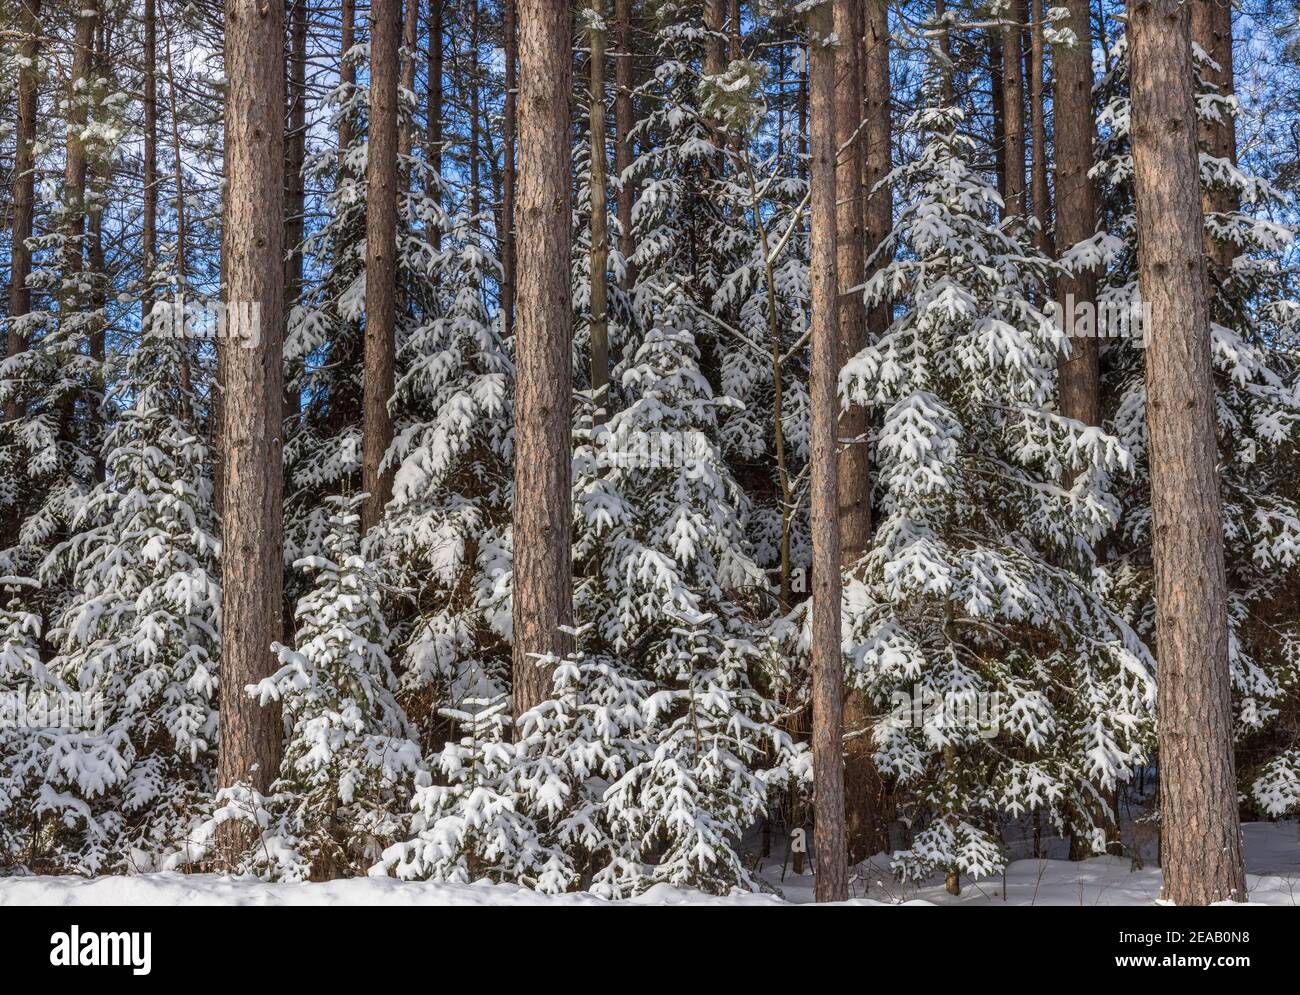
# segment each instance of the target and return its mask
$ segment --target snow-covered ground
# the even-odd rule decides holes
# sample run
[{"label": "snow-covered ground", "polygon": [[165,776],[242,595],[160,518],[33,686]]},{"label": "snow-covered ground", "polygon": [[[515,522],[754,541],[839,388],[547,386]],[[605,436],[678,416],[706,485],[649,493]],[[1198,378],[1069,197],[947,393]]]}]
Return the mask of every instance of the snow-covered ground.
[{"label": "snow-covered ground", "polygon": [[[546,898],[521,887],[500,885],[460,885],[402,882],[389,878],[363,878],[312,884],[272,884],[211,874],[190,875],[163,873],[95,878],[55,877],[0,878],[0,906],[29,905],[64,906],[87,905],[324,905],[445,906],[536,905],[584,906],[616,904],[655,905],[780,905],[812,901],[812,875],[784,874],[779,861],[760,866],[760,875],[778,894],[737,894],[721,898],[661,885],[627,903],[609,903],[585,893]],[[1102,857],[1079,863],[1056,859],[1027,859],[1011,862],[1005,876],[964,883],[961,896],[948,896],[940,879],[918,886],[900,886],[879,862],[856,869],[850,904],[1035,905],[1135,906],[1153,903],[1159,895],[1160,871],[1150,863],[1142,870],[1132,870],[1129,858]],[[1250,903],[1293,906],[1300,903],[1300,837],[1293,823],[1250,823],[1244,827]]]},{"label": "snow-covered ground", "polygon": [[[1146,851],[1144,868],[1135,870],[1129,857],[1098,857],[1080,863],[1061,859],[1023,859],[1011,861],[1005,875],[976,881],[963,878],[960,896],[948,895],[938,877],[919,885],[902,885],[887,871],[887,858],[883,855],[855,870],[850,895],[891,903],[912,902],[940,905],[1013,905],[1127,906],[1152,904],[1159,898],[1161,877],[1152,846]],[[1300,834],[1296,822],[1244,824],[1243,828],[1250,903],[1293,906],[1300,903]],[[812,902],[812,875],[782,877],[780,861],[760,868],[760,874],[790,902]],[[1048,854],[1065,851],[1063,840],[1044,840]]]}]

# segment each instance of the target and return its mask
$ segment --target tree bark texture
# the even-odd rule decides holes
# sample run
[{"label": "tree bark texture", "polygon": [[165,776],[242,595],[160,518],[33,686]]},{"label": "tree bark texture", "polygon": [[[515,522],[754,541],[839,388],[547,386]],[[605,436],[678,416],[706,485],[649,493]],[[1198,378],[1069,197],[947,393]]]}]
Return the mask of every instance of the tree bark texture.
[{"label": "tree bark texture", "polygon": [[[1064,0],[1070,17],[1061,26],[1068,26],[1078,39],[1074,46],[1054,45],[1052,57],[1055,76],[1054,111],[1056,222],[1056,248],[1062,254],[1096,233],[1095,189],[1088,174],[1093,162],[1095,122],[1092,110],[1092,40],[1088,0]],[[1089,425],[1100,425],[1100,381],[1097,339],[1080,337],[1071,339],[1071,355],[1058,357],[1061,414]],[[1097,275],[1094,268],[1066,273],[1057,279],[1057,300],[1066,314],[1071,304],[1094,305]]]},{"label": "tree bark texture", "polygon": [[[38,69],[36,63],[41,32],[40,15],[40,0],[23,0],[20,24],[24,36],[20,49],[25,63],[18,73],[15,140],[16,144],[13,177],[13,213],[10,255],[9,318],[7,334],[7,357],[15,356],[27,349],[26,337],[16,319],[30,311],[30,291],[27,284],[32,262],[27,242],[33,235],[34,195],[34,147],[38,106]],[[15,420],[22,415],[22,404],[17,398],[6,402],[4,416],[6,420]]]},{"label": "tree bark texture", "polygon": [[519,0],[520,61],[516,353],[513,602],[513,701],[516,717],[550,696],[549,672],[538,664],[538,655],[567,653],[572,641],[560,628],[572,625],[571,500],[571,332],[570,243],[571,173],[569,154],[572,26],[569,5],[561,0]]},{"label": "tree bark texture", "polygon": [[1225,576],[1209,333],[1188,7],[1175,0],[1143,0],[1130,8],[1132,79],[1132,126],[1141,293],[1151,312],[1146,364],[1147,414],[1150,452],[1159,690],[1159,764],[1165,897],[1180,905],[1246,899],[1232,742]]},{"label": "tree bark texture", "polygon": [[[590,178],[591,240],[589,260],[590,295],[589,310],[589,327],[591,343],[591,388],[597,424],[606,420],[609,403],[609,346],[606,273],[608,264],[608,243],[604,84],[605,33],[603,28],[591,30],[590,51],[589,135],[591,155]],[[604,21],[604,0],[591,0],[591,8],[597,20]]]},{"label": "tree bark texture", "polygon": [[[259,705],[244,689],[270,675],[278,665],[270,647],[282,634],[283,537],[282,427],[283,379],[282,361],[284,138],[284,6],[282,0],[227,0],[225,7],[225,71],[228,82],[225,113],[227,191],[222,231],[222,258],[227,307],[233,312],[258,307],[257,337],[227,338],[222,343],[223,554],[222,645],[219,703],[220,733],[218,787],[247,783],[264,793],[278,774],[282,730],[278,707]],[[238,848],[239,831],[232,827],[227,857]]]},{"label": "tree bark texture", "polygon": [[398,123],[398,79],[401,0],[373,0],[371,7],[371,67],[367,169],[366,258],[366,309],[364,337],[362,465],[363,489],[368,493],[361,510],[362,529],[367,531],[379,522],[392,491],[393,470],[382,465],[393,438],[393,427],[388,405],[393,392],[397,281]]},{"label": "tree bark texture", "polygon": [[815,892],[818,902],[847,899],[847,849],[845,832],[842,739],[843,656],[841,650],[841,569],[836,456],[838,375],[837,351],[836,168],[836,87],[837,47],[832,44],[833,3],[822,3],[808,15],[810,59],[810,169],[811,185],[810,331],[812,362],[810,385],[810,502],[812,545],[812,616],[811,659],[816,867]]}]

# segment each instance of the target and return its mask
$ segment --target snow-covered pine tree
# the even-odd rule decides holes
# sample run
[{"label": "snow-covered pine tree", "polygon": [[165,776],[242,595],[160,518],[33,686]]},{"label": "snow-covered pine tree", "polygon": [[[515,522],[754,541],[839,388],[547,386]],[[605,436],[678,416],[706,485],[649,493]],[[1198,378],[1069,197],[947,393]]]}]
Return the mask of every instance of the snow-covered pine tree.
[{"label": "snow-covered pine tree", "polygon": [[331,515],[323,555],[303,558],[294,565],[313,576],[313,587],[296,605],[296,648],[275,645],[282,667],[252,690],[262,702],[280,701],[289,735],[271,807],[277,818],[276,830],[297,853],[298,869],[285,876],[331,877],[363,871],[399,833],[420,761],[409,722],[396,700],[397,680],[385,649],[388,632],[382,610],[379,578],[361,552],[359,497],[327,500]]},{"label": "snow-covered pine tree", "polygon": [[[208,449],[200,435],[197,402],[181,373],[189,348],[174,301],[156,303],[149,327],[126,365],[124,379],[134,397],[107,439],[107,479],[76,504],[71,536],[55,548],[40,569],[43,585],[71,592],[47,635],[56,652],[48,667],[62,688],[101,708],[102,729],[86,730],[78,742],[65,739],[60,748],[81,762],[50,762],[45,807],[59,816],[73,833],[59,848],[72,869],[84,873],[152,867],[153,859],[184,835],[197,805],[211,790],[210,754],[216,739],[215,699],[221,595],[217,575],[218,551]],[[60,806],[49,805],[52,791],[62,792]]]},{"label": "snow-covered pine tree", "polygon": [[[330,515],[324,499],[359,485],[361,461],[361,379],[365,286],[367,113],[369,88],[342,81],[322,97],[329,124],[349,141],[343,150],[324,146],[309,150],[303,172],[307,186],[325,186],[325,223],[308,231],[302,245],[308,276],[302,295],[288,313],[285,360],[290,389],[302,398],[302,416],[292,425],[286,448],[286,558],[290,561],[319,553]],[[439,309],[438,294],[443,269],[457,261],[438,243],[451,222],[441,205],[449,200],[449,191],[426,157],[410,154],[399,164],[398,217],[398,309],[395,341],[399,359],[397,380],[403,379],[400,357],[408,352],[407,339]],[[354,71],[365,67],[369,46],[359,42],[341,57]],[[415,108],[407,98],[399,101],[399,128],[415,129]]]},{"label": "snow-covered pine tree", "polygon": [[391,587],[401,589],[414,605],[400,633],[402,684],[416,718],[429,721],[423,729],[426,745],[439,746],[432,733],[448,730],[438,719],[439,708],[459,708],[463,697],[491,697],[508,687],[511,620],[509,597],[510,546],[509,527],[512,365],[502,342],[499,313],[490,313],[486,296],[500,269],[468,216],[460,213],[442,239],[441,287],[446,309],[415,326],[398,356],[401,371],[393,404],[397,433],[389,456],[396,466],[393,502],[373,538],[372,551]]},{"label": "snow-covered pine tree", "polygon": [[1106,813],[1096,792],[1128,780],[1148,749],[1154,699],[1152,664],[1144,645],[1092,585],[1093,544],[1113,525],[1117,509],[1109,478],[1131,462],[1116,438],[1055,414],[1053,370],[1063,331],[1030,301],[1050,267],[1014,226],[998,222],[999,196],[972,163],[974,149],[959,109],[939,103],[939,74],[932,66],[923,101],[904,129],[917,138],[913,155],[884,181],[902,191],[903,208],[888,240],[874,251],[884,264],[866,283],[867,304],[893,299],[896,315],[883,336],[846,364],[840,381],[843,398],[880,412],[873,457],[881,518],[871,547],[846,587],[846,641],[852,645],[850,679],[889,713],[875,728],[876,764],[911,793],[912,846],[894,855],[898,872],[914,880],[942,870],[955,890],[961,874],[984,876],[1002,867],[1001,822],[1032,811],[1044,812],[1060,828],[1102,847]]},{"label": "snow-covered pine tree", "polygon": [[552,697],[520,717],[513,737],[509,695],[489,699],[466,697],[443,714],[459,731],[458,738],[449,738],[433,763],[437,780],[416,792],[416,838],[388,849],[372,872],[467,882],[482,878],[521,883],[551,894],[582,887],[608,898],[627,897],[649,885],[640,842],[616,825],[622,803],[607,786],[621,778],[646,752],[644,704],[650,683],[627,678],[612,660],[539,659],[552,673]]},{"label": "snow-covered pine tree", "polygon": [[[16,523],[15,535],[5,531],[6,548],[0,551],[0,572],[31,576],[56,543],[64,538],[80,501],[94,485],[105,432],[104,355],[108,277],[88,248],[93,219],[106,209],[113,158],[125,132],[124,114],[129,95],[113,88],[96,56],[94,25],[111,11],[92,7],[77,13],[69,87],[56,102],[55,112],[68,126],[59,143],[64,147],[61,183],[48,178],[37,184],[37,210],[43,217],[42,233],[29,240],[34,262],[28,282],[34,303],[30,312],[17,320],[27,348],[0,363],[0,405],[13,406],[20,416],[0,423],[0,464],[6,483],[0,490],[6,517]],[[38,598],[47,617],[58,611],[62,591],[43,588]]]},{"label": "snow-covered pine tree", "polygon": [[25,609],[21,597],[36,583],[28,578],[0,577],[0,866],[8,873],[32,873],[40,868],[49,835],[43,831],[41,819],[32,817],[34,806],[40,802],[51,751],[51,739],[61,734],[34,720],[29,713],[32,704],[58,692],[60,684],[45,668],[40,653],[42,618]]},{"label": "snow-covered pine tree", "polygon": [[[1229,653],[1238,726],[1238,771],[1247,797],[1266,815],[1277,818],[1300,806],[1300,756],[1295,739],[1273,721],[1293,712],[1300,692],[1300,615],[1294,609],[1294,592],[1300,580],[1300,503],[1292,485],[1300,409],[1294,361],[1284,345],[1293,339],[1300,316],[1291,279],[1280,260],[1294,243],[1294,228],[1276,217],[1287,201],[1282,193],[1244,167],[1201,151],[1202,189],[1229,191],[1237,209],[1206,214],[1207,244],[1216,239],[1236,247],[1228,262],[1212,260],[1209,286],[1226,562],[1229,591]],[[1117,438],[1135,458],[1135,471],[1120,492],[1124,511],[1106,569],[1114,594],[1143,638],[1154,638],[1144,376],[1136,263],[1127,42],[1122,35],[1111,44],[1108,73],[1100,81],[1099,151],[1094,170],[1106,207],[1097,239],[1078,247],[1073,257],[1107,264],[1100,298],[1103,380]],[[1198,47],[1198,115],[1205,121],[1237,114],[1236,99],[1219,93],[1208,74],[1208,57]]]},{"label": "snow-covered pine tree", "polygon": [[[744,416],[745,406],[712,383],[706,370],[737,347],[727,323],[712,314],[720,273],[737,246],[707,201],[727,167],[723,148],[754,131],[756,68],[734,62],[721,79],[696,84],[695,60],[702,59],[702,38],[681,19],[686,8],[670,3],[656,11],[657,64],[643,91],[647,113],[634,132],[649,137],[631,170],[637,186],[633,210],[636,279],[630,294],[635,332],[619,359],[609,419],[581,434],[575,457],[575,611],[587,634],[580,646],[594,658],[608,657],[655,689],[646,704],[650,751],[614,788],[626,811],[638,814],[622,824],[654,855],[646,880],[721,889],[750,881],[738,853],[739,838],[767,808],[766,767],[773,782],[782,782],[800,762],[788,736],[777,728],[773,689],[784,677],[762,625],[772,606],[767,577],[754,561],[747,529],[751,505],[730,464],[724,441],[728,418]],[[665,816],[661,803],[671,795],[680,806]],[[730,727],[733,739],[723,745],[717,730]]]},{"label": "snow-covered pine tree", "polygon": [[239,863],[241,870],[278,880],[325,879],[362,873],[394,839],[403,834],[404,816],[422,764],[409,722],[396,700],[397,680],[385,649],[387,634],[378,576],[361,552],[359,496],[328,498],[329,522],[321,554],[300,559],[295,566],[312,577],[310,588],[296,605],[296,646],[273,645],[282,665],[274,674],[246,690],[263,705],[278,700],[284,719],[287,740],[278,776],[265,797],[243,785],[221,791],[208,817],[197,823],[183,847],[168,859],[171,867],[204,862],[218,826],[227,820],[252,820],[260,831]]}]

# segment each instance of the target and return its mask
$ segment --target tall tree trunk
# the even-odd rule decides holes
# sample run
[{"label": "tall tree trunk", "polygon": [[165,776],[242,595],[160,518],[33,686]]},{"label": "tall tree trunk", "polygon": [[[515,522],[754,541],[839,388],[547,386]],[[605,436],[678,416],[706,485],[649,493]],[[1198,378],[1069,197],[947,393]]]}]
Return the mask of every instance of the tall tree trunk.
[{"label": "tall tree trunk", "polygon": [[63,208],[64,212],[63,283],[60,294],[60,311],[66,314],[81,310],[85,303],[79,290],[84,263],[86,220],[86,193],[87,155],[84,134],[88,118],[89,87],[98,9],[97,0],[83,0],[76,14],[68,101]]},{"label": "tall tree trunk", "polygon": [[635,268],[632,260],[635,250],[632,222],[634,191],[629,172],[633,162],[633,145],[631,133],[635,123],[632,97],[633,79],[632,0],[614,0],[616,41],[614,117],[615,115],[615,171],[618,177],[616,210],[620,228],[619,251],[623,257],[624,267],[622,289],[629,292],[635,283]]},{"label": "tall tree trunk", "polygon": [[[1056,220],[1056,247],[1062,255],[1096,232],[1095,192],[1089,173],[1093,160],[1095,125],[1091,97],[1093,82],[1089,0],[1064,0],[1070,17],[1062,25],[1071,28],[1078,40],[1074,46],[1056,45],[1053,50],[1054,86],[1054,116]],[[1080,337],[1071,339],[1071,355],[1058,357],[1061,414],[1089,425],[1100,425],[1100,385],[1097,339]],[[1063,314],[1069,315],[1073,305],[1095,306],[1096,270],[1086,269],[1059,276],[1056,295]]]},{"label": "tall tree trunk", "polygon": [[[170,32],[160,10],[158,20],[164,32],[164,57],[168,82],[170,127],[173,155],[173,172],[175,195],[176,232],[177,236],[175,261],[178,285],[182,292],[186,289],[187,273],[186,255],[187,235],[184,176],[177,104],[177,91],[172,57]],[[212,447],[214,464],[213,468],[214,506],[220,515],[222,484],[219,438]],[[182,364],[180,374],[182,392],[189,394],[191,386],[191,347],[187,339],[181,342]],[[212,424],[219,426],[221,420],[220,405],[221,389],[213,390],[212,410],[209,417]]]},{"label": "tall tree trunk", "polygon": [[1130,8],[1132,126],[1141,294],[1151,309],[1146,368],[1159,681],[1159,757],[1164,897],[1179,905],[1246,899],[1233,753],[1223,537],[1216,465],[1215,399],[1211,365],[1189,14],[1180,0],[1144,0]]},{"label": "tall tree trunk", "polygon": [[[104,193],[111,178],[111,163],[102,155],[96,155],[88,164],[87,221],[88,225],[87,268],[91,278],[92,294],[89,304],[93,313],[89,331],[89,355],[94,364],[94,391],[96,398],[88,406],[87,417],[91,425],[90,438],[98,440],[102,438],[103,428],[102,407],[96,400],[105,387],[106,329],[108,294],[108,279],[106,267],[103,225]],[[98,80],[108,77],[108,32],[103,19],[97,19],[92,62],[91,77]],[[103,447],[96,445],[94,479],[100,484],[106,480],[106,463]]]},{"label": "tall tree trunk", "polygon": [[945,0],[936,0],[935,7],[935,19],[942,27],[939,40],[939,48],[943,61],[940,73],[940,99],[945,107],[953,105],[955,101],[955,94],[953,80],[952,49],[951,32],[946,22],[947,14]]},{"label": "tall tree trunk", "polygon": [[812,633],[811,638],[812,736],[814,769],[816,869],[815,892],[818,901],[837,901],[847,899],[847,852],[844,816],[844,778],[842,748],[843,663],[840,634],[841,602],[841,567],[836,456],[837,416],[837,367],[836,161],[837,157],[836,98],[837,47],[830,43],[834,23],[831,3],[822,3],[809,14],[811,191],[810,328],[812,363],[810,389],[810,501],[812,544]]},{"label": "tall tree trunk", "polygon": [[[605,37],[604,27],[590,29],[590,54],[589,135],[591,154],[590,180],[591,238],[589,261],[590,294],[589,327],[591,342],[591,383],[596,423],[602,423],[606,420],[609,403],[609,347],[606,278],[608,251],[604,83]],[[604,24],[604,0],[590,0],[593,23]]]},{"label": "tall tree trunk", "polygon": [[561,0],[521,0],[519,11],[520,51],[518,270],[516,353],[513,604],[513,706],[517,717],[550,695],[549,671],[538,665],[538,654],[566,654],[572,641],[560,628],[572,625],[571,502],[571,408],[572,404],[570,250],[571,172],[570,163],[571,23],[569,5]]},{"label": "tall tree trunk", "polygon": [[[862,0],[838,0],[834,5],[834,32],[841,41],[836,57],[838,84],[834,89],[835,139],[838,150],[834,174],[837,193],[836,208],[836,240],[838,356],[842,362],[852,358],[866,345],[866,316],[860,287],[864,278],[864,219],[861,155],[866,136],[860,133],[864,108],[859,47],[853,40],[861,37],[864,29]],[[870,528],[870,493],[868,453],[865,441],[866,411],[856,404],[839,414],[838,501],[840,543],[845,567],[852,567],[868,547]]]},{"label": "tall tree trunk", "polygon": [[[340,65],[339,71],[340,85],[348,95],[356,85],[356,65],[348,58],[348,54],[355,43],[355,0],[342,0],[341,14]],[[345,115],[339,118],[337,126],[337,136],[341,170],[353,138],[352,121]]]},{"label": "tall tree trunk", "polygon": [[1011,19],[1002,24],[1003,141],[1006,173],[1005,186],[1006,213],[1010,216],[1017,217],[1025,215],[1025,138],[1024,115],[1025,99],[1021,49],[1022,27]]},{"label": "tall tree trunk", "polygon": [[1045,17],[1044,0],[1033,0],[1030,91],[1032,147],[1031,181],[1033,213],[1037,222],[1036,243],[1040,251],[1050,257],[1055,254],[1050,228],[1050,193],[1048,185],[1048,163],[1045,114],[1046,106],[1044,70],[1045,64],[1045,47],[1044,43]]},{"label": "tall tree trunk", "polygon": [[808,118],[809,104],[809,50],[807,45],[800,45],[801,54],[797,94],[798,139],[797,148],[798,152],[797,173],[800,179],[807,181],[808,177],[809,135],[809,122]]},{"label": "tall tree trunk", "polygon": [[[443,101],[443,0],[431,0],[427,44],[428,82],[426,97],[426,137],[428,158],[432,173],[430,194],[441,206],[441,190],[438,184],[442,169],[443,130],[442,125]],[[442,242],[442,228],[438,225],[433,225],[429,233],[429,240],[436,249],[440,249]]]},{"label": "tall tree trunk", "polygon": [[501,305],[504,335],[511,335],[514,325],[515,297],[517,281],[515,208],[516,202],[517,88],[517,0],[504,0],[504,33],[505,85],[502,150],[503,165],[501,254],[503,273],[501,288]]},{"label": "tall tree trunk", "polygon": [[158,180],[157,145],[157,35],[156,0],[144,0],[143,100],[144,127],[143,144],[143,194],[142,217],[142,273],[141,318],[142,325],[147,321],[154,305],[154,291],[153,276],[157,263],[157,202]]},{"label": "tall tree trunk", "polygon": [[[871,257],[892,228],[892,188],[881,184],[891,169],[892,126],[890,100],[890,41],[887,6],[879,0],[865,0],[861,51],[865,113],[862,164],[865,197],[864,234],[864,256]],[[846,748],[846,781],[850,856],[855,862],[888,847],[887,823],[893,799],[873,760],[874,745],[870,733],[854,737]],[[866,729],[871,721],[871,706],[864,692],[854,689],[845,698],[844,728],[851,733]],[[891,305],[886,299],[868,308],[866,318],[866,341],[874,341],[884,334],[890,321]],[[869,546],[871,524],[868,449],[863,456],[866,490],[862,512],[865,546]],[[868,267],[867,277],[884,263],[879,258]],[[842,555],[846,564],[857,560],[861,553],[851,556],[847,552]]]},{"label": "tall tree trunk", "polygon": [[724,35],[726,4],[729,0],[705,0],[704,18],[707,35],[704,62],[704,74],[709,75],[719,75],[725,70],[724,59]]},{"label": "tall tree trunk", "polygon": [[362,529],[367,531],[380,521],[392,491],[393,470],[382,465],[394,433],[388,406],[394,386],[397,261],[398,114],[397,99],[401,0],[373,0],[370,13],[371,45],[367,171],[366,312],[364,338],[362,467],[363,489],[368,493],[361,510]]},{"label": "tall tree trunk", "polygon": [[[401,70],[401,87],[404,92],[414,93],[416,82],[416,60],[415,56],[418,40],[419,0],[406,0],[402,23],[403,31]],[[399,132],[399,153],[403,160],[410,154],[414,144],[414,122],[408,118],[402,120]]]},{"label": "tall tree trunk", "polygon": [[[866,201],[864,228],[864,255],[870,256],[887,237],[892,227],[892,189],[880,185],[892,168],[891,154],[892,130],[890,100],[890,42],[887,5],[880,0],[865,0],[864,12],[863,81],[865,111],[863,172]],[[869,309],[867,317],[867,336],[874,340],[884,333],[890,319],[890,304],[883,302]],[[883,260],[876,260],[873,270],[882,264]],[[868,527],[870,511],[867,507]]]},{"label": "tall tree trunk", "polygon": [[[867,345],[866,315],[860,286],[864,278],[864,154],[871,128],[863,123],[862,53],[865,25],[862,0],[839,0],[834,9],[834,31],[842,41],[838,54],[838,85],[835,91],[836,142],[839,150],[835,174],[837,195],[836,260],[839,299],[838,322],[838,363],[842,365]],[[851,571],[870,545],[871,509],[866,410],[856,405],[839,412],[838,507],[842,568]],[[869,736],[858,735],[845,746],[845,789],[847,842],[850,863],[856,863],[872,853],[876,777],[871,758],[872,744]],[[857,733],[870,719],[862,691],[851,691],[845,704],[845,729]]]},{"label": "tall tree trunk", "polygon": [[[9,316],[6,355],[12,357],[26,350],[28,343],[17,319],[30,311],[30,291],[26,283],[31,271],[31,255],[27,243],[33,233],[34,193],[34,143],[36,135],[38,69],[36,63],[41,32],[40,15],[40,0],[23,0],[21,26],[24,35],[20,50],[24,60],[18,74],[15,141],[16,147],[14,164],[12,236],[10,246]],[[15,420],[21,416],[23,408],[20,399],[12,398],[5,404],[5,420]]]},{"label": "tall tree trunk", "polygon": [[[1220,94],[1226,97],[1235,94],[1234,63],[1232,41],[1232,0],[1190,0],[1192,38],[1218,66],[1205,71],[1209,80],[1217,85]],[[1222,111],[1220,120],[1199,121],[1200,138],[1208,154],[1235,165],[1237,161],[1235,118]],[[1238,209],[1237,197],[1233,190],[1221,186],[1202,191],[1203,210],[1207,213],[1229,213]],[[1205,241],[1211,265],[1220,271],[1229,268],[1241,249],[1232,241],[1220,241],[1207,235]]]},{"label": "tall tree trunk", "polygon": [[473,0],[471,7],[469,49],[470,65],[468,77],[469,89],[469,121],[470,129],[468,155],[470,178],[469,200],[472,223],[477,231],[480,223],[479,216],[481,209],[480,142],[480,90],[479,71],[480,13],[478,0]]},{"label": "tall tree trunk", "polygon": [[[219,703],[220,733],[218,788],[246,782],[264,793],[278,774],[281,745],[281,722],[278,707],[259,705],[244,689],[270,675],[277,665],[270,647],[282,634],[283,537],[282,432],[283,375],[282,362],[284,137],[284,8],[282,0],[226,0],[224,54],[227,85],[225,113],[227,191],[222,229],[222,260],[227,306],[235,313],[253,308],[254,336],[222,342],[223,537],[222,644]],[[228,867],[250,839],[245,824],[229,822],[218,838],[218,861]]]},{"label": "tall tree trunk", "polygon": [[993,146],[997,188],[1005,204],[1007,197],[1007,166],[1004,117],[1005,117],[1005,91],[1003,79],[1003,52],[1000,34],[996,29],[989,29],[986,42],[990,81],[990,102],[992,113],[992,128],[991,139]]},{"label": "tall tree trunk", "polygon": [[[305,83],[306,49],[308,26],[307,0],[290,0],[290,34],[287,85],[285,196],[285,310],[286,316],[297,302],[302,290],[304,263],[302,248],[304,229],[305,193],[303,174],[306,136],[305,109],[307,96]],[[298,391],[291,382],[286,392],[287,413],[292,419],[300,413],[301,399]]]}]

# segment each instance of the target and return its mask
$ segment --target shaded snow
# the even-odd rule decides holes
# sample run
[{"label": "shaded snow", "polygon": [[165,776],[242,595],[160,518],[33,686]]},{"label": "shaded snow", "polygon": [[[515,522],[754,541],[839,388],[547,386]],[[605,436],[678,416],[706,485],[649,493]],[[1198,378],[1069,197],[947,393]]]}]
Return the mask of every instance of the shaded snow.
[{"label": "shaded snow", "polygon": [[[888,872],[888,856],[880,855],[855,870],[849,894],[887,902],[916,901],[939,905],[974,905],[1131,906],[1152,904],[1159,899],[1162,876],[1149,847],[1144,868],[1135,871],[1129,857],[1097,857],[1080,863],[1061,859],[1023,859],[1011,861],[1005,874],[973,881],[963,876],[961,896],[947,895],[940,876],[920,884],[902,885]],[[1300,829],[1295,822],[1277,823],[1248,823],[1243,826],[1249,902],[1258,904],[1291,906],[1300,905]],[[780,863],[760,869],[760,875],[791,902],[811,902],[813,876],[787,874],[782,882]],[[1047,853],[1063,852],[1065,845],[1060,839],[1044,839]]]},{"label": "shaded snow", "polygon": [[[812,876],[787,873],[782,881],[780,862],[760,867],[760,875],[781,894],[738,893],[722,898],[660,884],[629,902],[608,902],[586,893],[547,897],[518,886],[436,884],[372,877],[318,883],[276,884],[212,874],[155,873],[90,879],[56,876],[0,879],[0,906],[197,905],[300,906],[304,905],[467,906],[720,905],[775,906],[812,901]],[[1150,904],[1158,900],[1161,871],[1152,865],[1133,871],[1128,858],[1100,857],[1079,863],[1055,859],[1024,859],[1011,862],[1005,875],[963,884],[961,896],[948,896],[938,878],[918,886],[901,886],[886,872],[884,856],[856,870],[849,905],[1080,905],[1129,906]],[[1295,823],[1252,823],[1244,826],[1250,901],[1261,905],[1300,905],[1300,837]]]}]

